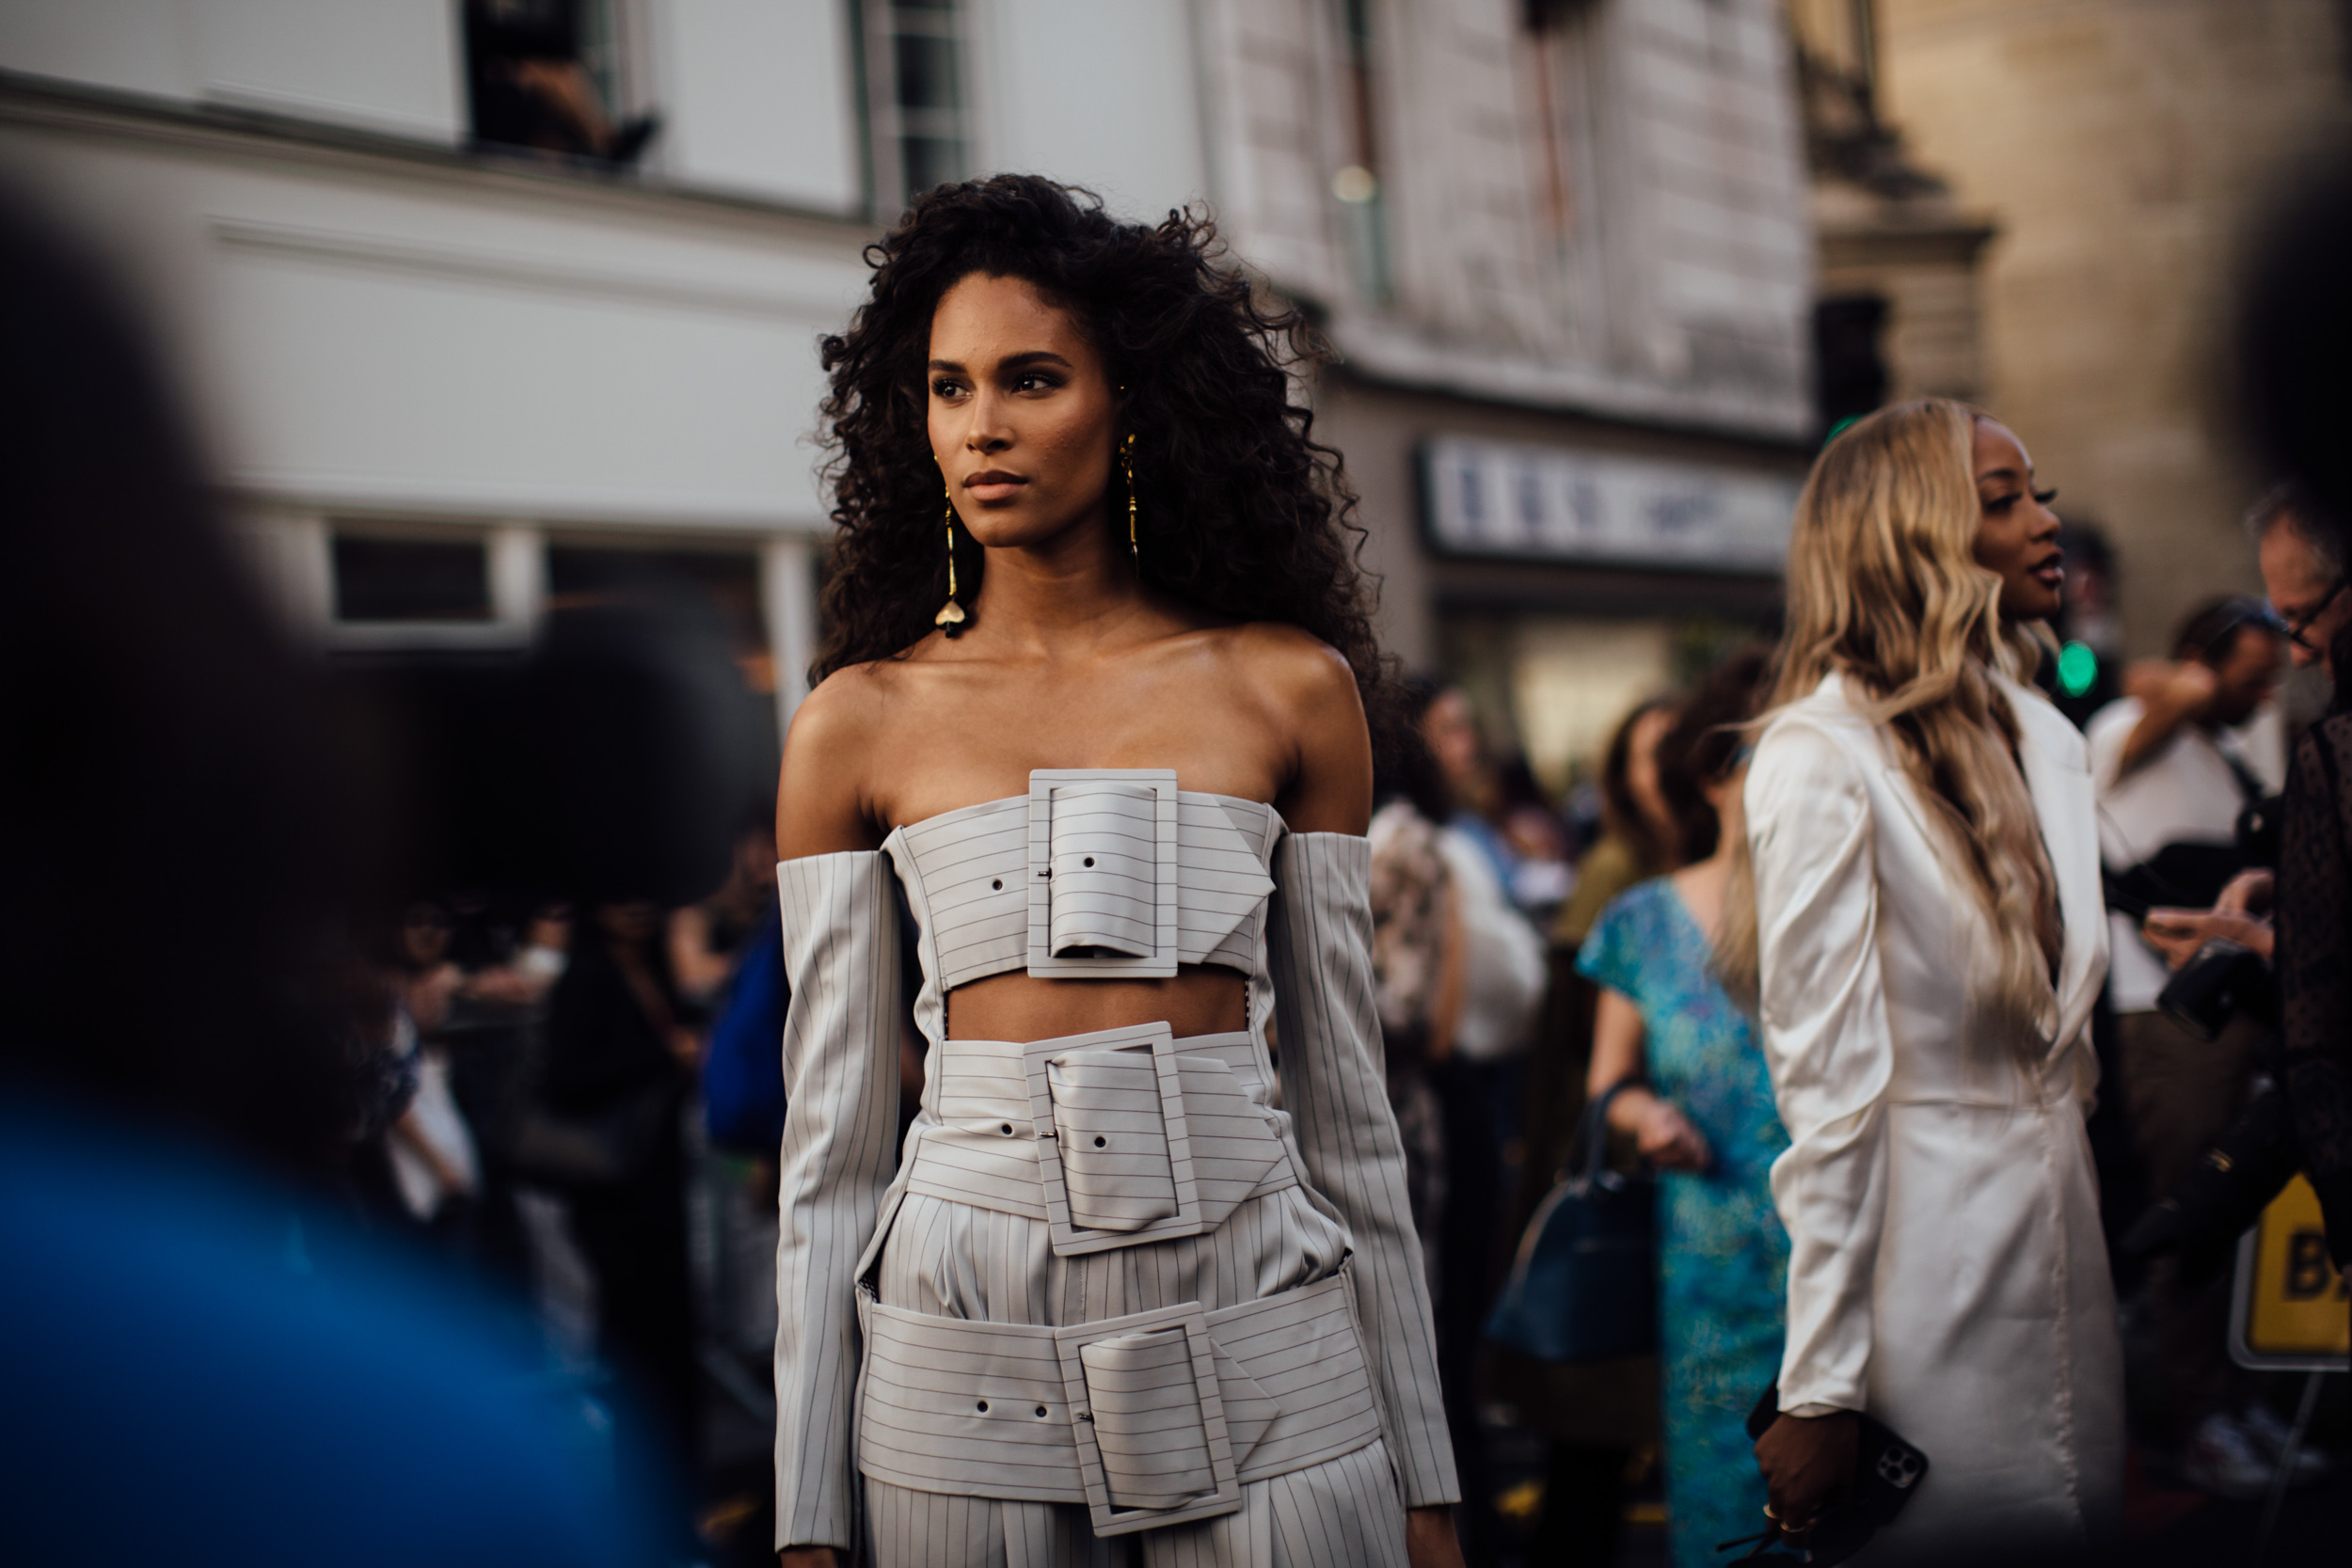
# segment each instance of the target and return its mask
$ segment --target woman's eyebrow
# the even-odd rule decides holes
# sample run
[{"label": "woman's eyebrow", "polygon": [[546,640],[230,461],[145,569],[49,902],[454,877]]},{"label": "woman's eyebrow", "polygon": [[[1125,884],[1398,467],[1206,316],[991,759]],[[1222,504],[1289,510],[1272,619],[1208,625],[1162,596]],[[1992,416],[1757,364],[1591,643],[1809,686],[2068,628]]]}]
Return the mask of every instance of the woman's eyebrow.
[{"label": "woman's eyebrow", "polygon": [[2006,465],[1999,467],[1983,471],[1976,476],[1977,482],[1998,481],[2018,482],[2020,478],[2018,470]]},{"label": "woman's eyebrow", "polygon": [[[1043,350],[1032,350],[1007,356],[998,364],[999,371],[1012,371],[1039,364],[1051,364],[1067,369],[1073,368],[1066,357],[1055,352]],[[964,373],[967,369],[961,362],[933,357],[928,363],[930,371]]]}]

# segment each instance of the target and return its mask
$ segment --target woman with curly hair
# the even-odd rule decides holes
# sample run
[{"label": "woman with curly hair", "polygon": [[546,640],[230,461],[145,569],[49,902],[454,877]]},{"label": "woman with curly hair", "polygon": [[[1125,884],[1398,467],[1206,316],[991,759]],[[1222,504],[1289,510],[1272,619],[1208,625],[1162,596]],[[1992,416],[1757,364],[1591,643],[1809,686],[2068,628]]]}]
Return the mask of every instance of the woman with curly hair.
[{"label": "woman with curly hair", "polygon": [[[1259,302],[1200,218],[1175,213],[1155,229],[1115,223],[1093,198],[1041,179],[1009,176],[932,190],[871,253],[872,292],[845,334],[825,341],[839,531],[826,598],[832,632],[786,747],[779,807],[780,880],[790,985],[779,1270],[777,1541],[787,1564],[823,1563],[858,1538],[882,1564],[1075,1564],[1146,1563],[1457,1563],[1447,1507],[1456,1496],[1400,1144],[1382,1085],[1366,901],[1374,716],[1388,705],[1337,456],[1314,442],[1288,379],[1300,325]],[[895,1152],[902,902],[921,971],[912,1013],[931,1052],[920,1115]]]},{"label": "woman with curly hair", "polygon": [[1854,1479],[1861,1412],[1925,1451],[1930,1465],[1904,1513],[1872,1544],[1869,1560],[1915,1562],[2011,1547],[2071,1554],[2106,1542],[2122,1524],[2122,1355],[2084,1112],[2096,1074],[2088,1021],[2108,961],[2093,801],[2083,736],[2030,686],[2033,626],[2060,605],[2058,526],[2016,435],[1967,405],[1932,398],[1880,410],[1829,443],[1799,500],[1789,554],[1788,615],[1772,710],[1758,736],[1743,792],[1754,900],[1728,899],[1718,949],[1727,982],[1758,994],[1761,1040],[1789,1146],[1772,1165],[1772,1194],[1788,1237],[1787,1338],[1777,1386],[1779,1418],[1755,1447],[1782,1529],[1799,1533]]}]

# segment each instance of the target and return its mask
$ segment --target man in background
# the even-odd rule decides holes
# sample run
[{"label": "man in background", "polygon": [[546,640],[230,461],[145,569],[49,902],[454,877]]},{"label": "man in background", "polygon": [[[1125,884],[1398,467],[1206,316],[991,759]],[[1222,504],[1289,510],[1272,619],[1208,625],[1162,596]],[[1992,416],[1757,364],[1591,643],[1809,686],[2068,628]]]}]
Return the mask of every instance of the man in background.
[{"label": "man in background", "polygon": [[[2124,696],[2095,714],[2086,731],[2100,812],[2102,856],[2113,900],[2136,912],[2112,912],[2110,991],[2127,1123],[2152,1195],[2169,1193],[2243,1109],[2264,1030],[2242,1015],[2210,1041],[2160,1010],[2157,1001],[2169,976],[2164,953],[2148,943],[2138,916],[2144,906],[2207,908],[2250,859],[2236,828],[2245,808],[2274,793],[2280,771],[2276,720],[2251,724],[2275,691],[2283,659],[2274,616],[2257,600],[2225,597],[2200,608],[2178,630],[2171,659],[2133,669]],[[2226,1355],[2226,1290],[2185,1286],[2174,1259],[2153,1265],[2143,1296],[2168,1397],[2151,1433],[2178,1448],[2182,1480],[2223,1497],[2258,1496],[2270,1481],[2273,1418],[2256,1403]]]}]

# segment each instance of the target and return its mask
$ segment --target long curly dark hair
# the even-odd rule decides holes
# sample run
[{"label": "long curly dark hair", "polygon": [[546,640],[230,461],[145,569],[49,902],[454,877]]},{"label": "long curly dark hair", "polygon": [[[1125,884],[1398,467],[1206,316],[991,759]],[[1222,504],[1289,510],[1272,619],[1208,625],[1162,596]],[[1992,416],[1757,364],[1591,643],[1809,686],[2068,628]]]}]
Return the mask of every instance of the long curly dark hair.
[{"label": "long curly dark hair", "polygon": [[[823,600],[829,630],[811,676],[904,653],[928,633],[947,592],[941,483],[928,437],[926,365],[934,308],[950,286],[972,274],[1024,279],[1070,310],[1123,393],[1122,423],[1133,432],[1140,572],[1147,584],[1221,616],[1296,625],[1342,653],[1353,670],[1377,742],[1396,734],[1395,705],[1371,621],[1376,588],[1358,562],[1364,536],[1339,453],[1311,438],[1312,411],[1294,400],[1290,371],[1321,356],[1298,313],[1263,299],[1228,256],[1205,213],[1175,210],[1156,228],[1115,222],[1093,193],[1034,176],[1002,175],[930,190],[866,257],[874,271],[870,296],[845,332],[821,341],[832,392],[823,404],[837,535]],[[982,580],[985,550],[957,530],[957,596],[969,608]],[[1114,473],[1108,500],[1114,516],[1126,511],[1125,482]]]}]

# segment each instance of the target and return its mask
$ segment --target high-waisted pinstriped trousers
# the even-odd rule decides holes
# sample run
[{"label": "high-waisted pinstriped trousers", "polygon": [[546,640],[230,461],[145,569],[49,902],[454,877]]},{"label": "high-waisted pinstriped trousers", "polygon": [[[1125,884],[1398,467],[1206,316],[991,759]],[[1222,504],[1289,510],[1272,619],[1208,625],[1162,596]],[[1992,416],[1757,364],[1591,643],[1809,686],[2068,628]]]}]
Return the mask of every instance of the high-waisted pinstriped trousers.
[{"label": "high-waisted pinstriped trousers", "polygon": [[[915,1193],[903,1197],[880,1260],[878,1294],[884,1305],[947,1318],[1054,1325],[1098,1321],[1193,1301],[1211,1310],[1309,1285],[1336,1272],[1346,1253],[1343,1233],[1298,1186],[1243,1202],[1213,1233],[1069,1257],[1055,1256],[1044,1222]],[[928,1494],[866,1477],[865,1486],[871,1547],[878,1568],[1406,1568],[1402,1505],[1387,1450],[1378,1441],[1331,1461],[1242,1486],[1242,1510],[1220,1517],[1097,1540],[1083,1506]]]}]

